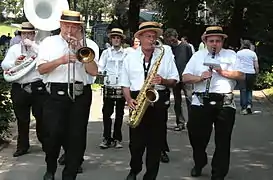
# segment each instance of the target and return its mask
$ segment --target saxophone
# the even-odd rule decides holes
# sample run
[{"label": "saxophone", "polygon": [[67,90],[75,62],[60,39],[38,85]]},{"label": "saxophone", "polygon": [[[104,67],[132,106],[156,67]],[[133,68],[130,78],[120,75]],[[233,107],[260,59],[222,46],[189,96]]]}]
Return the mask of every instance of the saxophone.
[{"label": "saxophone", "polygon": [[160,65],[165,52],[165,50],[161,41],[157,40],[156,43],[156,48],[160,48],[161,52],[152,68],[145,81],[136,99],[137,103],[136,107],[134,110],[130,110],[129,115],[129,119],[127,123],[129,127],[133,128],[137,127],[140,123],[142,119],[142,118],[146,111],[149,105],[150,105],[158,101],[159,97],[159,93],[154,89],[154,85],[152,84],[152,80],[156,75],[158,71],[158,69]]}]

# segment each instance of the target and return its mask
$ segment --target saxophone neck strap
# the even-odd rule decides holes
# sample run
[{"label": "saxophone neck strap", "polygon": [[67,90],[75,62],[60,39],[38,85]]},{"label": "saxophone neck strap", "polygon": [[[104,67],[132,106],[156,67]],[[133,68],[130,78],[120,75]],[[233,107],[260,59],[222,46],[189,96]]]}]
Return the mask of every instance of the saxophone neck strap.
[{"label": "saxophone neck strap", "polygon": [[150,68],[152,58],[152,54],[149,59],[148,65],[146,67],[145,56],[143,59],[143,63],[144,73],[144,77],[146,80],[148,73],[148,72]]}]

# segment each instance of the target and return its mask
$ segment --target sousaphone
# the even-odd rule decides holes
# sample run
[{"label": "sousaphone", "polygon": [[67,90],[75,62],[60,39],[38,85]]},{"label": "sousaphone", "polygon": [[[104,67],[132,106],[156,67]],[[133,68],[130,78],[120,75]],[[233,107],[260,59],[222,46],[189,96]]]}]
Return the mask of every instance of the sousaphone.
[{"label": "sousaphone", "polygon": [[[25,15],[28,20],[38,31],[35,36],[35,40],[38,44],[46,37],[50,35],[51,31],[55,30],[61,27],[59,21],[63,10],[69,10],[69,5],[67,0],[24,0],[24,11]],[[8,82],[12,82],[17,80],[21,78],[32,70],[36,66],[36,61],[30,57],[26,57],[23,62],[19,65],[13,67],[9,70],[3,73],[4,79]]]}]

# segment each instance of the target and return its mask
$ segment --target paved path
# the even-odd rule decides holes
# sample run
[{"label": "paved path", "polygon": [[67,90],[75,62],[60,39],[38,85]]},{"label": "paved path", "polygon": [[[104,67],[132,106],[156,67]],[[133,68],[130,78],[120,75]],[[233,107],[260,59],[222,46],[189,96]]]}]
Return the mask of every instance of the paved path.
[{"label": "paved path", "polygon": [[[262,92],[255,92],[256,98],[254,101],[254,109],[257,113],[253,115],[243,116],[237,112],[237,119],[232,139],[231,168],[226,180],[272,180],[273,178],[273,125],[272,105],[267,102],[262,100],[263,96]],[[98,149],[98,146],[101,141],[102,122],[101,115],[101,104],[102,100],[99,92],[95,92],[93,96],[93,102],[88,130],[88,145],[85,156],[84,169],[84,173],[78,176],[77,180],[121,180],[125,179],[129,168],[128,164],[130,159],[128,148],[128,128],[125,124],[123,127],[124,133],[124,148],[120,150],[111,149],[105,150]],[[45,170],[44,155],[39,144],[35,136],[35,129],[31,128],[31,153],[27,155],[17,158],[11,157],[15,149],[15,141],[13,141],[8,148],[3,149],[0,153],[0,180],[41,180]],[[168,164],[161,164],[157,180],[209,180],[210,170],[210,164],[204,170],[204,176],[200,178],[193,178],[188,175],[193,163],[192,160],[191,149],[186,131],[180,132],[175,132],[169,129],[168,134],[168,139],[171,150],[169,154],[171,162]],[[169,127],[174,127],[174,114],[171,107],[170,114]],[[210,159],[213,151],[213,135],[208,149]],[[61,171],[63,167],[59,167],[58,171],[56,175],[56,180],[61,180]],[[137,178],[141,179],[143,173]],[[129,116],[127,112],[125,119]],[[238,103],[238,95],[236,99]]]}]

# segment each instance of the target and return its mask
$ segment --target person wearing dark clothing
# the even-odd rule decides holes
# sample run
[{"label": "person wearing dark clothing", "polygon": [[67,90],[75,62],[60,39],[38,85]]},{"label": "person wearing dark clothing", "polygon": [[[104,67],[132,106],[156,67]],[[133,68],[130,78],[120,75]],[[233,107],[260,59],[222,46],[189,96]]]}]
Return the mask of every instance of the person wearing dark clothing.
[{"label": "person wearing dark clothing", "polygon": [[[184,70],[188,62],[192,55],[192,51],[190,46],[186,44],[182,43],[178,39],[178,34],[176,30],[171,28],[168,28],[164,33],[164,42],[172,47],[172,49],[174,56],[176,65],[179,73],[180,79],[181,81],[181,77]],[[176,84],[176,85],[173,89],[173,93],[175,101],[174,108],[176,116],[176,123],[177,125],[174,130],[179,131],[185,129],[185,122],[186,124],[185,116],[183,116],[183,113],[181,105],[182,103],[182,98],[181,91],[182,89],[186,98],[187,108],[188,114],[190,110],[191,98],[192,86],[189,84],[185,84],[182,82],[180,82]]]}]

